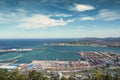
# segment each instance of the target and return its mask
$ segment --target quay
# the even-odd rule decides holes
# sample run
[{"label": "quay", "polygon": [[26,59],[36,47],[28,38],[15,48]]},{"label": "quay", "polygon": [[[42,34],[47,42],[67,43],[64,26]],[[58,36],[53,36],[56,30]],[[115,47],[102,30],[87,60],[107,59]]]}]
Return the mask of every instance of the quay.
[{"label": "quay", "polygon": [[90,66],[102,65],[106,64],[110,64],[118,66],[120,66],[120,54],[119,54],[112,52],[79,52],[79,54],[82,58],[84,60],[89,62]]},{"label": "quay", "polygon": [[82,71],[88,69],[89,67],[89,65],[87,61],[79,61],[81,60],[73,61],[56,61],[58,60],[54,61],[49,61],[39,60],[35,60],[30,63],[20,63],[22,64],[16,63],[2,63],[0,64],[0,68],[6,69],[10,70],[19,69],[20,72],[24,72],[32,70],[43,71],[45,71],[49,73],[50,72],[57,72],[58,71],[63,73],[76,72]]},{"label": "quay", "polygon": [[59,71],[64,72],[75,72],[76,71],[77,72],[82,70],[82,69],[86,70],[84,69],[88,69],[89,65],[90,64],[86,61],[79,61],[81,60],[73,61],[47,61],[39,60],[35,60],[31,62],[32,66],[33,64],[32,69],[41,70],[46,70],[48,72],[54,71],[52,72],[57,71],[61,72]]}]

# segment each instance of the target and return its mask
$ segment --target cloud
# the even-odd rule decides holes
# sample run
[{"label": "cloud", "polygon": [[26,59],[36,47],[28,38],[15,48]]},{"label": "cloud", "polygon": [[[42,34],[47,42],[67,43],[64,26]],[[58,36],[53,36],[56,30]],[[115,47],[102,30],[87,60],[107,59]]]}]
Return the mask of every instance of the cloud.
[{"label": "cloud", "polygon": [[80,18],[81,21],[92,21],[96,19],[93,17],[88,16]]},{"label": "cloud", "polygon": [[40,14],[35,14],[30,17],[25,17],[21,19],[20,20],[21,23],[17,26],[20,28],[28,29],[33,28],[44,28],[49,27],[60,26],[64,26],[73,21],[74,20],[68,20],[66,21],[62,19],[62,18],[58,20],[50,18],[50,16],[48,16]]},{"label": "cloud", "polygon": [[84,12],[90,10],[94,10],[96,8],[94,6],[83,4],[74,4],[74,7],[71,7],[70,10],[75,11]]},{"label": "cloud", "polygon": [[97,12],[99,13],[93,16],[89,16],[81,17],[80,20],[83,21],[92,21],[97,20],[108,21],[112,21],[120,19],[120,14],[119,16],[120,11],[118,10],[113,10],[103,9]]},{"label": "cloud", "polygon": [[22,18],[25,16],[25,12],[27,12],[23,9],[19,8],[20,9],[17,9],[13,12],[1,12],[0,15],[0,24],[11,23],[20,21],[18,20]]},{"label": "cloud", "polygon": [[[17,9],[13,12],[9,12],[9,16],[8,13],[0,13],[0,24],[7,24],[11,23],[14,24],[14,22],[16,26],[20,28],[26,29],[35,28],[44,28],[51,27],[60,26],[64,26],[71,22],[75,21],[73,20],[64,20],[64,17],[68,17],[73,15],[67,14],[63,14],[65,13],[58,14],[56,13],[55,15],[51,14],[46,15],[48,14],[35,13],[28,15],[27,11],[24,9],[18,8],[20,9]],[[52,18],[52,16],[57,17],[57,16],[61,18],[58,19]]]},{"label": "cloud", "polygon": [[117,10],[113,10],[104,9],[100,10],[98,14],[95,16],[98,20],[111,21],[120,19],[120,11]]},{"label": "cloud", "polygon": [[16,9],[16,11],[19,15],[24,16],[26,14],[26,10],[23,8],[20,8]]},{"label": "cloud", "polygon": [[11,13],[10,12],[8,16],[8,14],[0,13],[0,24],[8,23],[11,22],[15,22],[15,20],[13,20],[17,17],[16,13],[12,12]]},{"label": "cloud", "polygon": [[66,14],[60,13],[62,14],[55,14],[50,16],[62,17],[69,17],[74,16],[70,14]]}]

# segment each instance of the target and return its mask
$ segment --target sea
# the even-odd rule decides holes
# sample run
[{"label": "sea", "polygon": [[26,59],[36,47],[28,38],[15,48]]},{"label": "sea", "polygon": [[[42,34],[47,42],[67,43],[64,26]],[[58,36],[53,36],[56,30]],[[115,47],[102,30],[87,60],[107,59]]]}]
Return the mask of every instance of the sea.
[{"label": "sea", "polygon": [[95,46],[97,47],[89,46],[52,46],[48,44],[56,42],[63,42],[76,41],[79,39],[0,39],[0,49],[12,49],[16,48],[15,49],[31,48],[35,49],[33,48],[40,48],[39,50],[35,50],[27,52],[0,52],[0,61],[9,60],[13,59],[17,57],[16,63],[29,63],[34,60],[81,60],[81,58],[79,54],[77,53],[82,52],[86,52],[91,51],[98,52],[96,51],[103,52],[115,52],[120,54],[120,48],[112,47],[103,47]]}]

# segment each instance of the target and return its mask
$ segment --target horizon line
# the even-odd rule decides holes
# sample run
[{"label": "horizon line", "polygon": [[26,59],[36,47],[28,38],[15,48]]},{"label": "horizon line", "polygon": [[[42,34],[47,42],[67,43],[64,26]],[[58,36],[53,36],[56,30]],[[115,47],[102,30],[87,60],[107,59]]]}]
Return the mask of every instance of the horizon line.
[{"label": "horizon line", "polygon": [[78,39],[91,38],[96,38],[100,39],[107,38],[120,38],[120,37],[80,37],[78,38],[0,38],[0,40],[3,39]]}]

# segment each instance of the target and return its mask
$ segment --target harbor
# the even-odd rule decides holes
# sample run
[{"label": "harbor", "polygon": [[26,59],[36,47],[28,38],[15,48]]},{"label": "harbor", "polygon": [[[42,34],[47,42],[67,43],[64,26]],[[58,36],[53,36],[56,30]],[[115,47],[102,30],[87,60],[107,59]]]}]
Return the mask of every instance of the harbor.
[{"label": "harbor", "polygon": [[33,65],[33,69],[38,70],[44,70],[48,72],[57,72],[57,71],[65,73],[66,72],[77,72],[82,70],[83,69],[87,69],[89,67],[89,63],[86,61],[79,61],[81,60],[73,61],[48,61],[38,60],[34,60],[36,61],[32,61],[31,64]]},{"label": "harbor", "polygon": [[88,61],[90,65],[90,66],[94,66],[101,65],[110,64],[116,66],[118,66],[119,68],[120,64],[120,54],[113,52],[79,52],[79,54],[83,60]]},{"label": "harbor", "polygon": [[[19,65],[24,64],[25,66],[26,67],[22,67],[20,68],[19,66],[20,71],[32,70],[36,70],[50,72],[57,72],[57,71],[65,73],[70,72],[77,72],[85,70],[96,67],[101,66],[105,66],[109,64],[110,67],[119,68],[120,64],[120,54],[115,53],[111,52],[80,52],[78,53],[80,57],[81,55],[82,60],[32,60],[32,62],[30,63],[8,63],[11,64],[7,66],[9,66],[15,64],[21,64]],[[3,65],[0,66],[3,66],[7,64],[7,63],[4,62]],[[17,60],[18,57],[17,56],[14,60]],[[10,59],[12,60],[14,59]]]},{"label": "harbor", "polygon": [[[49,78],[52,78],[53,76],[57,76],[56,74],[60,73],[61,74],[65,77],[68,78],[72,75],[74,74],[74,75],[76,79],[76,80],[89,78],[90,73],[91,75],[95,75],[96,73],[93,71],[96,70],[103,71],[100,73],[105,73],[109,70],[108,74],[116,75],[116,74],[119,75],[120,74],[119,71],[115,71],[115,70],[119,70],[120,66],[120,54],[112,52],[79,52],[78,55],[81,56],[82,60],[33,60],[29,63],[24,63],[8,62],[0,63],[0,69],[7,69],[9,71],[13,71],[18,70],[20,74],[27,74],[29,72],[34,70],[38,72],[42,72],[41,73]],[[17,58],[20,58],[18,57],[14,58],[17,60]],[[115,74],[113,74],[114,71]]]}]

